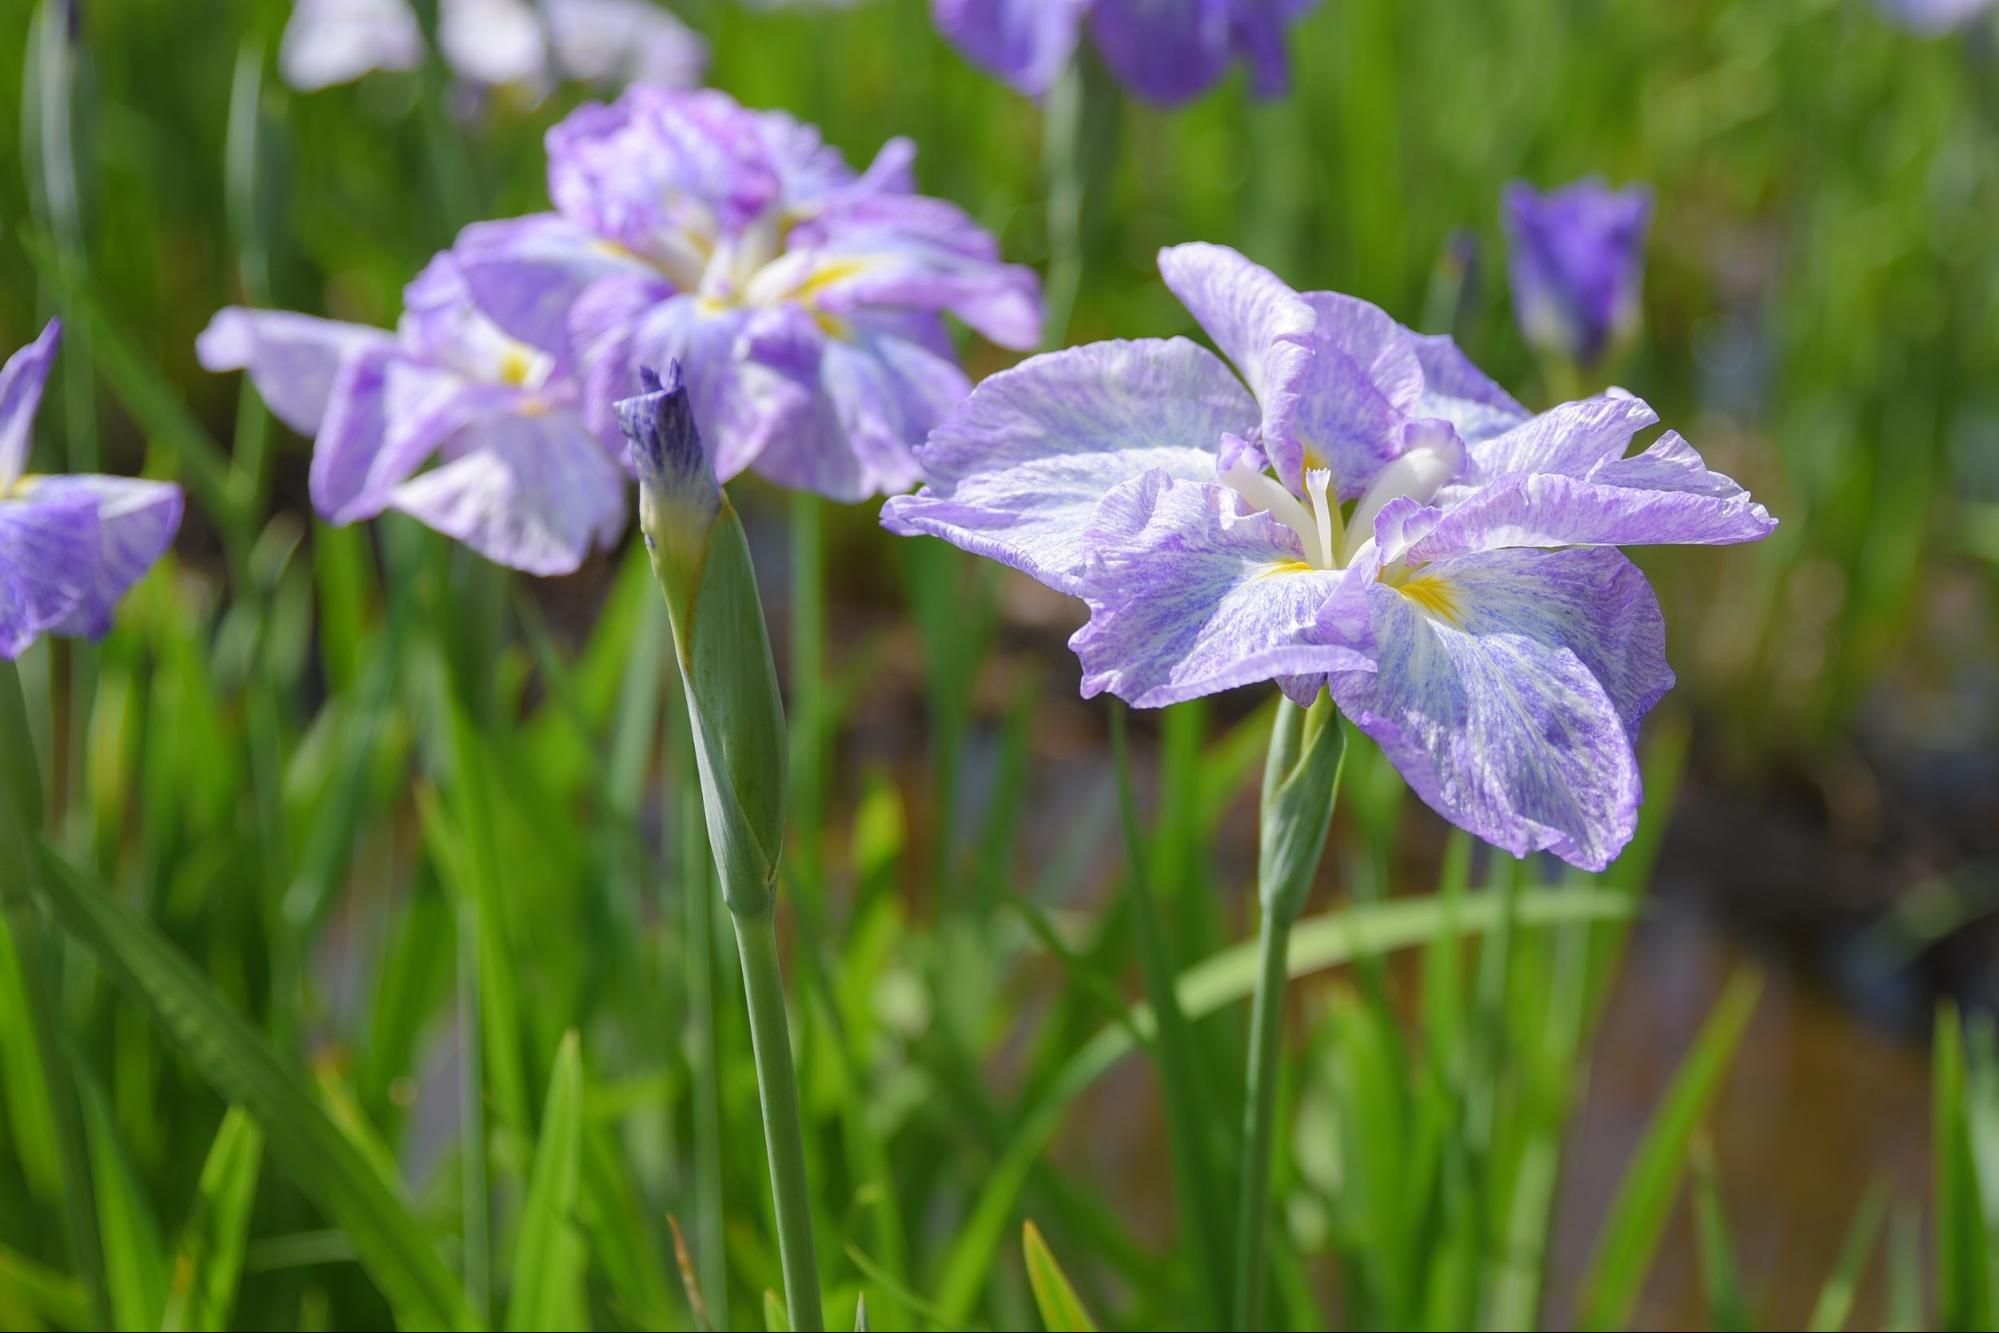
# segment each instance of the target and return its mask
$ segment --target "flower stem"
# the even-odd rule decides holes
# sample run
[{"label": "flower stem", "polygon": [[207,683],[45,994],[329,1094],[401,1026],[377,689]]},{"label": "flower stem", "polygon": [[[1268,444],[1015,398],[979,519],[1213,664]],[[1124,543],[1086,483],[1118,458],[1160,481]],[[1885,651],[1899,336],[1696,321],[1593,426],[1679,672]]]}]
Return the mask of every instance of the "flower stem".
[{"label": "flower stem", "polygon": [[824,1328],[813,1235],[798,1098],[779,967],[773,912],[767,908],[758,912],[733,914],[758,1075],[787,1309],[792,1330],[815,1333]]},{"label": "flower stem", "polygon": [[1244,1330],[1262,1327],[1266,1279],[1270,1194],[1270,1176],[1283,998],[1287,977],[1287,954],[1292,922],[1276,912],[1264,911],[1259,931],[1259,962],[1253,994],[1238,1210],[1233,1328]]}]

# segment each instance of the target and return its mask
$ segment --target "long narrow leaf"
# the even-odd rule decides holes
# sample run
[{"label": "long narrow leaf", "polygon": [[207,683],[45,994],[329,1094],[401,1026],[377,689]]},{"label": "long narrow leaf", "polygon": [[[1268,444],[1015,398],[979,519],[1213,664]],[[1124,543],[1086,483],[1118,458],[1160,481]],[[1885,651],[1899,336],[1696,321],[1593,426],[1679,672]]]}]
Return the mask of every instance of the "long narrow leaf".
[{"label": "long narrow leaf", "polygon": [[263,1149],[263,1135],[255,1120],[239,1107],[231,1107],[221,1123],[200,1176],[194,1206],[175,1256],[163,1330],[220,1330],[227,1326],[244,1260],[246,1238]]},{"label": "long narrow leaf", "polygon": [[1045,1328],[1051,1333],[1094,1333],[1097,1327],[1034,1223],[1030,1219],[1023,1226],[1023,1254],[1030,1285]]},{"label": "long narrow leaf", "polygon": [[583,1284],[586,1251],[577,1222],[582,1143],[583,1075],[578,1034],[571,1030],[562,1041],[553,1066],[538,1143],[522,1212],[506,1326],[514,1331],[583,1328],[586,1317]]}]

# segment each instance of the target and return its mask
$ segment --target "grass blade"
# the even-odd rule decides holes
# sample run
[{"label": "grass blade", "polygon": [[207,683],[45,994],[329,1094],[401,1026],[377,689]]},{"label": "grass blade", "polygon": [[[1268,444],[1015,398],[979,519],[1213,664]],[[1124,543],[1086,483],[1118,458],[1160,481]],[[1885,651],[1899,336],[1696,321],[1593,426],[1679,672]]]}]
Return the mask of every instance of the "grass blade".
[{"label": "grass blade", "polygon": [[1712,1146],[1701,1140],[1694,1149],[1695,1183],[1695,1214],[1702,1286],[1713,1328],[1719,1333],[1737,1333],[1754,1327],[1742,1294],[1739,1268],[1726,1222]]},{"label": "grass blade", "polygon": [[507,1310],[506,1328],[528,1330],[584,1327],[587,1315],[582,1286],[587,1254],[576,1221],[581,1161],[583,1098],[583,1075],[578,1034],[572,1030],[563,1038],[554,1063],[515,1250],[514,1283]]},{"label": "grass blade", "polygon": [[239,1107],[231,1107],[222,1120],[201,1173],[192,1211],[176,1254],[162,1328],[169,1333],[179,1330],[219,1330],[227,1327],[243,1265],[246,1239],[262,1156],[263,1136],[256,1122]]},{"label": "grass blade", "polygon": [[1884,1183],[1876,1182],[1862,1199],[1843,1242],[1834,1268],[1820,1292],[1807,1323],[1808,1333],[1835,1333],[1844,1328],[1851,1315],[1861,1278],[1874,1248],[1887,1212],[1888,1192]]},{"label": "grass blade", "polygon": [[1023,1253],[1030,1284],[1045,1327],[1051,1333],[1094,1333],[1097,1328],[1035,1224],[1030,1219],[1023,1226]]},{"label": "grass blade", "polygon": [[46,848],[39,889],[60,922],[142,1003],[187,1059],[217,1091],[255,1116],[288,1176],[354,1239],[360,1260],[408,1328],[470,1328],[478,1326],[462,1292],[407,1205],[334,1124],[296,1078],[281,1066],[263,1038],[215,997],[194,967],[154,930]]},{"label": "grass blade", "polygon": [[1669,1216],[1694,1136],[1718,1094],[1761,992],[1760,979],[1740,972],[1727,986],[1678,1071],[1643,1137],[1615,1197],[1581,1290],[1582,1326],[1591,1330],[1626,1326]]}]

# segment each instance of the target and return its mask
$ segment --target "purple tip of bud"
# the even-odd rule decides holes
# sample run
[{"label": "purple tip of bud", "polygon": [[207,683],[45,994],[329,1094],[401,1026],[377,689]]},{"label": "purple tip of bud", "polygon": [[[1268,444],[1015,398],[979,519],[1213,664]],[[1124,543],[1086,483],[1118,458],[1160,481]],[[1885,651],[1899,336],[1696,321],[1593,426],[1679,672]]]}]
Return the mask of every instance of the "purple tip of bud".
[{"label": "purple tip of bud", "polygon": [[[663,514],[670,510],[675,521],[711,518],[720,506],[720,487],[696,426],[688,392],[679,363],[670,360],[663,375],[648,366],[639,371],[643,392],[613,405],[620,429],[627,439],[646,503]],[[650,518],[644,524],[649,541],[656,536]]]}]

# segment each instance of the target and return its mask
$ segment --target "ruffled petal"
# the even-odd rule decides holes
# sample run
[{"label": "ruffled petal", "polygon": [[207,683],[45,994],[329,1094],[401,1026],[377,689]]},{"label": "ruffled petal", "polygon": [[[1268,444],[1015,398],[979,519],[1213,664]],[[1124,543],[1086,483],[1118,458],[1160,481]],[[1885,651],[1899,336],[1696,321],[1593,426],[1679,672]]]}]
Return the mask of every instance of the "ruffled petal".
[{"label": "ruffled petal", "polygon": [[933,13],[938,30],[971,62],[998,76],[1023,94],[1037,97],[1047,92],[1074,53],[1082,18],[1091,0],[933,0]]},{"label": "ruffled petal", "polygon": [[1635,566],[1613,549],[1582,548],[1556,551],[1500,550],[1432,564],[1397,587],[1377,582],[1366,591],[1377,668],[1371,673],[1336,673],[1329,684],[1342,711],[1377,742],[1418,794],[1444,817],[1519,857],[1544,849],[1585,870],[1602,870],[1623,849],[1635,828],[1642,787],[1632,741],[1641,718],[1673,682],[1664,659],[1664,623],[1651,589]]},{"label": "ruffled petal", "polygon": [[1243,377],[1260,407],[1260,445],[1281,477],[1295,489],[1302,475],[1302,447],[1295,438],[1294,425],[1302,388],[1312,371],[1311,336],[1318,320],[1309,303],[1270,272],[1229,248],[1205,243],[1190,243],[1162,249],[1157,260],[1164,281]]},{"label": "ruffled petal", "polygon": [[24,494],[0,501],[0,658],[15,659],[42,633],[51,631],[71,616],[90,593],[99,544],[97,503],[93,496],[73,490],[44,490],[47,481],[31,483]]},{"label": "ruffled petal", "polygon": [[1225,72],[1233,50],[1229,0],[1096,0],[1090,11],[1091,31],[1105,62],[1121,83],[1148,101],[1169,105],[1189,100],[1210,88]]},{"label": "ruffled petal", "polygon": [[183,516],[184,500],[180,487],[166,481],[87,474],[46,477],[36,484],[31,499],[52,503],[77,498],[95,505],[97,516],[95,547],[77,604],[48,630],[55,634],[100,637],[110,629],[116,604],[171,546]]},{"label": "ruffled petal", "polygon": [[35,340],[13,353],[0,368],[0,497],[5,497],[26,468],[32,442],[32,428],[49,371],[56,357],[61,335],[61,321],[51,320]]},{"label": "ruffled petal", "polygon": [[1373,304],[1335,292],[1303,293],[1316,321],[1309,342],[1312,357],[1296,381],[1299,398],[1289,423],[1292,447],[1267,449],[1280,478],[1295,492],[1302,492],[1304,472],[1320,467],[1331,470],[1335,492],[1344,500],[1360,496],[1377,472],[1400,452],[1406,415],[1423,393],[1424,375],[1406,330]]},{"label": "ruffled petal", "polygon": [[597,237],[558,214],[544,213],[472,224],[461,231],[450,253],[472,303],[506,335],[556,356],[560,363],[573,362],[568,316],[577,299],[597,280],[616,275],[657,283],[655,271],[630,252]]},{"label": "ruffled petal", "polygon": [[1499,434],[1526,420],[1531,414],[1509,394],[1474,365],[1449,335],[1408,335],[1423,372],[1425,390],[1410,410],[1413,416],[1447,419],[1467,444],[1473,444]]},{"label": "ruffled petal", "polygon": [[1563,404],[1539,414],[1502,433],[1468,445],[1470,471],[1463,484],[1474,484],[1521,473],[1555,473],[1581,477],[1599,464],[1623,455],[1636,432],[1659,421],[1656,413],[1642,400],[1616,389],[1593,397]]},{"label": "ruffled petal", "polygon": [[1766,509],[1730,478],[1708,470],[1695,450],[1676,433],[1669,432],[1641,455],[1603,461],[1582,478],[1550,473],[1506,476],[1446,511],[1429,534],[1409,548],[1410,559],[1429,560],[1506,547],[1665,544],[1731,544],[1758,540],[1770,534],[1777,524]]},{"label": "ruffled petal", "polygon": [[315,509],[330,523],[345,524],[373,517],[389,505],[395,487],[412,475],[446,439],[481,417],[501,414],[521,396],[515,389],[470,384],[455,373],[396,355],[370,352],[352,358],[338,375],[314,449],[309,475],[309,489]]},{"label": "ruffled petal", "polygon": [[537,416],[509,415],[484,421],[462,441],[463,449],[447,463],[404,482],[393,493],[393,505],[496,562],[540,576],[568,574],[578,568],[594,546],[611,544],[624,527],[626,508],[626,473],[586,431],[574,412],[560,411]]},{"label": "ruffled petal", "polygon": [[198,361],[210,371],[246,370],[272,412],[296,433],[309,436],[318,432],[337,373],[346,357],[394,348],[394,336],[384,330],[283,311],[228,307],[218,312],[198,338],[196,346]]},{"label": "ruffled petal", "polygon": [[1248,511],[1238,493],[1212,482],[1185,481],[1156,469],[1117,487],[1099,506],[1085,536],[1092,556],[1080,590],[1091,609],[1091,620],[1069,640],[1083,667],[1083,696],[1109,691],[1137,707],[1157,707],[1247,684],[1285,677],[1289,692],[1309,702],[1328,671],[1364,671],[1367,661],[1346,646],[1320,642],[1316,627],[1322,606],[1349,574],[1306,566],[1297,534],[1264,511]]},{"label": "ruffled petal", "polygon": [[983,381],[917,453],[928,484],[915,495],[892,497],[883,509],[883,525],[903,535],[931,534],[1022,571],[1059,591],[1077,595],[1089,556],[1088,525],[1099,503],[1118,484],[1156,469],[1190,480],[1213,480],[1222,435],[1247,431],[1256,419],[1255,403],[1215,355],[1184,339],[1103,342],[1039,356]]}]

